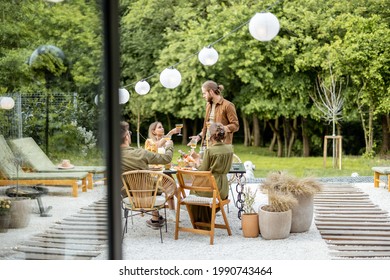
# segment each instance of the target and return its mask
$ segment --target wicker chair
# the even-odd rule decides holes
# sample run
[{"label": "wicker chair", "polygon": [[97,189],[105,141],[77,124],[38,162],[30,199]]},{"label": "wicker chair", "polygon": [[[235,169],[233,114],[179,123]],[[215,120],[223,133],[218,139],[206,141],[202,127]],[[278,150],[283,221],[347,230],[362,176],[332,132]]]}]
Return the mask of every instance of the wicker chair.
[{"label": "wicker chair", "polygon": [[[167,201],[173,196],[177,188],[175,180],[171,177],[159,171],[143,170],[137,170],[133,171],[127,171],[122,174],[122,180],[123,184],[122,191],[122,206],[124,210],[124,214],[125,222],[122,237],[123,239],[125,231],[127,232],[128,219],[130,216],[133,224],[133,217],[137,215],[143,216],[145,214],[153,215],[153,212],[164,208],[165,225],[166,233],[167,229],[166,210],[165,206]],[[161,242],[163,242],[162,235],[162,230],[160,226],[160,236]]]}]

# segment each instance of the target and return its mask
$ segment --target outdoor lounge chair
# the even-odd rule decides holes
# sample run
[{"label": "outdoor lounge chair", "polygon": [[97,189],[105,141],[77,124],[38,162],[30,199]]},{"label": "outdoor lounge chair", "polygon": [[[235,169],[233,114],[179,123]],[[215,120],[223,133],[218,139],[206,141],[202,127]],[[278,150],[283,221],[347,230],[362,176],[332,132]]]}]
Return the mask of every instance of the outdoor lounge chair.
[{"label": "outdoor lounge chair", "polygon": [[56,172],[58,173],[52,172],[48,173],[28,172],[23,171],[21,167],[15,164],[16,160],[4,137],[0,134],[0,186],[6,186],[18,184],[19,185],[35,185],[40,184],[48,186],[72,186],[72,195],[77,198],[78,194],[78,183],[81,179],[82,183],[81,186],[83,192],[87,191],[87,186],[86,188],[88,172]]},{"label": "outdoor lounge chair", "polygon": [[81,172],[88,172],[88,182],[87,186],[89,190],[93,188],[93,175],[99,173],[105,173],[106,169],[105,166],[76,166],[71,169],[61,169],[56,166],[49,158],[35,141],[34,139],[30,137],[8,140],[8,144],[14,154],[22,157],[23,163],[23,167],[35,172],[54,172],[58,173]]}]

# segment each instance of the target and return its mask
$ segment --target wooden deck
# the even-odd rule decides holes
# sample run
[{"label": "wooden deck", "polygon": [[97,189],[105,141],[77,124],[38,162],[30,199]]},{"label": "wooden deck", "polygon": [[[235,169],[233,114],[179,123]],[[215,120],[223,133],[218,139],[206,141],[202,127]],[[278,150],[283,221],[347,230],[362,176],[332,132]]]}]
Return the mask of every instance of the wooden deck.
[{"label": "wooden deck", "polygon": [[315,215],[315,223],[323,239],[325,239],[329,247],[331,255],[333,259],[367,259],[371,258],[380,259],[390,259],[390,219],[388,213],[382,210],[370,201],[369,196],[356,187],[347,184],[343,185],[327,185],[322,192],[316,195],[314,199]]},{"label": "wooden deck", "polygon": [[103,199],[87,207],[81,209],[77,214],[64,219],[56,223],[43,233],[34,236],[14,249],[19,252],[20,258],[28,260],[88,260],[98,256],[107,245],[108,240],[107,231],[107,219],[106,215],[107,209],[107,201]]}]

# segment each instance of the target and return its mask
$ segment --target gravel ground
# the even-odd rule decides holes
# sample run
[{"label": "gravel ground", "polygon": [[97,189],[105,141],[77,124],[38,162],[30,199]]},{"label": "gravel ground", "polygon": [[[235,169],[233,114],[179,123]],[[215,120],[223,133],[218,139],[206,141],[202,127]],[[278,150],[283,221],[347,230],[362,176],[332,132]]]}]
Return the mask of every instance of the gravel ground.
[{"label": "gravel ground", "polygon": [[[216,230],[214,246],[210,246],[208,237],[186,233],[181,233],[178,240],[174,240],[174,212],[168,210],[168,232],[164,234],[164,244],[160,243],[159,232],[148,228],[145,223],[146,217],[138,217],[134,219],[134,225],[130,225],[123,241],[123,259],[154,260],[163,258],[169,260],[214,259],[221,259],[232,260],[236,259],[255,260],[265,259],[274,260],[330,260],[328,247],[313,223],[308,232],[291,234],[288,238],[281,240],[265,240],[260,237],[251,239],[242,237],[240,222],[237,216],[237,210],[231,201],[228,215],[233,235],[228,237],[226,231]],[[0,260],[12,259],[13,249],[34,234],[41,233],[58,221],[77,213],[81,207],[85,207],[106,196],[106,187],[101,185],[86,193],[80,193],[78,198],[71,197],[69,188],[62,188],[56,187],[50,188],[49,194],[43,197],[44,206],[52,206],[51,217],[40,217],[36,202],[29,227],[22,229],[11,229],[6,233],[0,233]],[[321,178],[322,182],[331,184],[336,183],[352,184],[360,188],[369,195],[371,200],[384,210],[390,211],[390,194],[382,182],[380,188],[373,188],[373,177],[355,177]],[[255,207],[259,207],[267,202],[266,196],[258,192]],[[252,188],[257,188],[263,179],[259,178],[247,184]],[[96,258],[102,260],[107,259],[107,252],[103,252]],[[183,219],[185,223],[187,219],[184,212]],[[4,189],[0,188],[0,196]]]}]

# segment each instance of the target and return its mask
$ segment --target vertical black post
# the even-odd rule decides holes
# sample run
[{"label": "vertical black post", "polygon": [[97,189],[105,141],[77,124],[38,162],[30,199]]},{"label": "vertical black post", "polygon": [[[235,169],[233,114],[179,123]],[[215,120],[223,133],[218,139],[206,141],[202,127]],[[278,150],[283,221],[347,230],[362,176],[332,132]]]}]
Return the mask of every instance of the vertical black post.
[{"label": "vertical black post", "polygon": [[102,2],[104,33],[104,83],[105,117],[104,132],[106,136],[106,146],[105,150],[106,154],[107,176],[108,206],[108,215],[109,259],[114,260],[122,259],[122,244],[121,231],[122,227],[121,222],[120,192],[121,186],[120,177],[121,173],[120,136],[120,118],[119,95],[120,64],[119,53],[119,5],[118,0],[103,0]]},{"label": "vertical black post", "polygon": [[46,116],[45,133],[45,141],[46,155],[49,156],[49,100],[50,102],[49,93],[49,87],[47,84],[46,91],[47,89],[46,96]]}]

